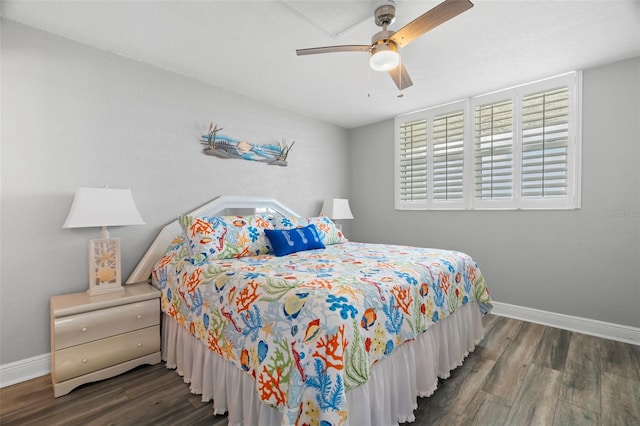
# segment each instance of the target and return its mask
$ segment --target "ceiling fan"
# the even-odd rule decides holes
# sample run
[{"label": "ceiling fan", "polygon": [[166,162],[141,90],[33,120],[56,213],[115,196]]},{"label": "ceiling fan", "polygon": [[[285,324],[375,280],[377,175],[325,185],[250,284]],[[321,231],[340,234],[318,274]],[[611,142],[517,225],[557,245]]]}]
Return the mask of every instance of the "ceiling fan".
[{"label": "ceiling fan", "polygon": [[338,52],[370,52],[370,67],[377,71],[387,71],[399,89],[402,90],[413,85],[408,73],[400,60],[398,48],[403,48],[411,42],[428,31],[460,14],[473,6],[470,0],[446,0],[420,16],[397,31],[388,30],[387,27],[395,21],[395,4],[390,1],[376,8],[374,13],[375,23],[383,29],[374,35],[371,40],[371,45],[345,45],[310,48],[295,50],[298,56],[305,55]]}]

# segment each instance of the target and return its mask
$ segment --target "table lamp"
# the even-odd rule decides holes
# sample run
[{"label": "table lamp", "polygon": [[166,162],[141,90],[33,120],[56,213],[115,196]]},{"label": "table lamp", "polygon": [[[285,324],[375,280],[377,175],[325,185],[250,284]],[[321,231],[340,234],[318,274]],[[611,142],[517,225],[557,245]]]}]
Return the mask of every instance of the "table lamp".
[{"label": "table lamp", "polygon": [[[333,198],[331,199],[327,199],[324,201],[322,209],[320,214],[328,217],[333,220],[352,219],[354,218],[349,206],[349,202],[348,199]],[[342,228],[340,224],[335,224],[341,232]]]},{"label": "table lamp", "polygon": [[88,292],[90,296],[120,291],[124,290],[121,283],[120,238],[110,238],[107,226],[140,225],[144,223],[135,205],[131,190],[127,189],[97,188],[79,188],[76,192],[67,218],[62,228],[102,227],[100,238],[89,240],[89,287]]}]

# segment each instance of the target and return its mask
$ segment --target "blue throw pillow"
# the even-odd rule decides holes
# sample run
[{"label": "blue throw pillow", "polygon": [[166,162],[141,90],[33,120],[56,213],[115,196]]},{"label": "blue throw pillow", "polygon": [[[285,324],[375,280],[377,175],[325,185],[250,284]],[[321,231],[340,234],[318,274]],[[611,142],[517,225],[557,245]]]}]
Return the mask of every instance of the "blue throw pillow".
[{"label": "blue throw pillow", "polygon": [[265,233],[276,256],[282,256],[293,253],[310,249],[316,249],[325,248],[321,241],[314,224],[303,228],[297,228],[286,230],[269,230],[265,229]]}]

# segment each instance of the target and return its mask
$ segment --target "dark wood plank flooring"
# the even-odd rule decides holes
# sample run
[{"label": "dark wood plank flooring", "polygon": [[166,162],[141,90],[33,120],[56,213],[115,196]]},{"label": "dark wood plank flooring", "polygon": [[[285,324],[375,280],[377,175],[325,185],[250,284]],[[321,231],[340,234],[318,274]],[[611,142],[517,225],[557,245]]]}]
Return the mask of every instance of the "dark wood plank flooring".
[{"label": "dark wood plank flooring", "polygon": [[[415,425],[552,425],[599,425],[603,426],[640,425],[640,347],[493,315],[484,318],[486,337],[460,368],[455,370],[430,398],[420,398]],[[0,389],[0,424],[5,425],[209,425],[220,426],[228,424],[226,416],[213,416],[211,403],[202,403],[199,396],[190,394],[189,388],[175,372],[160,365],[143,366],[114,378],[81,386],[66,396],[54,399],[49,375]]]}]

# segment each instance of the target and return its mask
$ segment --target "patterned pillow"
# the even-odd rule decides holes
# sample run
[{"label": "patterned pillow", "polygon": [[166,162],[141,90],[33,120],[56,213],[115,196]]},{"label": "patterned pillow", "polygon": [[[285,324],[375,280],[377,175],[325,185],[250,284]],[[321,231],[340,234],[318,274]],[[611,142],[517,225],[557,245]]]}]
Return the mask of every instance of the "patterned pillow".
[{"label": "patterned pillow", "polygon": [[165,289],[168,283],[167,278],[168,280],[167,269],[173,269],[179,272],[184,266],[184,261],[190,258],[190,255],[186,242],[183,236],[179,235],[173,239],[163,255],[156,263],[152,271],[152,283],[156,288]]},{"label": "patterned pillow", "polygon": [[269,242],[265,235],[264,230],[274,228],[268,216],[259,215],[243,216],[227,216],[195,217],[184,215],[178,219],[188,243],[190,253],[193,261],[198,263],[208,259],[222,259],[256,255],[269,253],[271,249]]},{"label": "patterned pillow", "polygon": [[272,219],[275,224],[275,229],[291,229],[305,226],[309,225],[309,220],[308,218],[289,216],[283,216]]},{"label": "patterned pillow", "polygon": [[275,229],[290,229],[307,226],[311,224],[314,224],[321,238],[322,242],[325,246],[348,241],[332,220],[325,216],[306,218],[301,218],[284,216],[276,219]]}]

